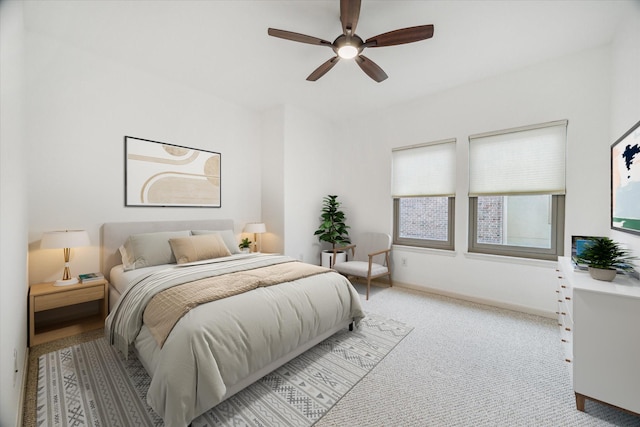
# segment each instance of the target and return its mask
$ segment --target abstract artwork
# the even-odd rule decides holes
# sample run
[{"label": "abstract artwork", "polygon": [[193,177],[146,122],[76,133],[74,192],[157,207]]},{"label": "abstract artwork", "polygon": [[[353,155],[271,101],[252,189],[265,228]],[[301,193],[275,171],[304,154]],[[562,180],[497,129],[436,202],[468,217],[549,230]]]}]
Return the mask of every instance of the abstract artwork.
[{"label": "abstract artwork", "polygon": [[618,230],[636,234],[640,234],[640,122],[638,122],[611,146],[611,228]]},{"label": "abstract artwork", "polygon": [[132,137],[125,135],[125,206],[156,206],[191,207],[221,207],[221,153],[208,151]]}]

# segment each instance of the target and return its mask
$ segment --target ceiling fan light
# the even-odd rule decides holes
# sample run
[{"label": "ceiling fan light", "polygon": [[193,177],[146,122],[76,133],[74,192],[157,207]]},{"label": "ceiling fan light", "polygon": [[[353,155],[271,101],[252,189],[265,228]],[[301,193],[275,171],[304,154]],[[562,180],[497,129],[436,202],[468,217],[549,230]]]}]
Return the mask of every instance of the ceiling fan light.
[{"label": "ceiling fan light", "polygon": [[341,58],[346,59],[351,59],[358,55],[358,49],[355,47],[351,45],[344,45],[339,48],[337,53]]}]

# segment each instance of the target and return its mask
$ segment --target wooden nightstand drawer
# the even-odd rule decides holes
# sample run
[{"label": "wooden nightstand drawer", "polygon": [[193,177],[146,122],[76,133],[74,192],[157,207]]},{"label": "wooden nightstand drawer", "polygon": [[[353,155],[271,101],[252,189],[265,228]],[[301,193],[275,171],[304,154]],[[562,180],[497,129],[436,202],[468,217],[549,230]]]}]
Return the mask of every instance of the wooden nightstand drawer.
[{"label": "wooden nightstand drawer", "polygon": [[37,312],[45,310],[77,304],[90,301],[99,300],[104,298],[104,289],[103,285],[83,289],[81,288],[72,290],[62,293],[58,293],[38,296],[34,298],[34,311]]}]

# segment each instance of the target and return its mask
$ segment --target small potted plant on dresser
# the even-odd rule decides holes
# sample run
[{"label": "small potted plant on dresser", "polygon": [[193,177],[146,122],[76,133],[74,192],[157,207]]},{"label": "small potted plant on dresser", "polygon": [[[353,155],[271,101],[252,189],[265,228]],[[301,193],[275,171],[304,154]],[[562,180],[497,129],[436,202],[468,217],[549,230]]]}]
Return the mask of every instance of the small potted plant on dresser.
[{"label": "small potted plant on dresser", "polygon": [[240,243],[239,245],[239,249],[240,249],[242,253],[249,253],[250,251],[251,241],[248,239],[250,238],[243,238]]},{"label": "small potted plant on dresser", "polygon": [[345,214],[340,210],[341,202],[337,201],[337,195],[329,195],[323,198],[323,206],[321,216],[321,222],[318,229],[315,231],[314,235],[318,236],[319,241],[331,243],[332,250],[323,250],[321,264],[323,266],[331,267],[337,262],[342,261],[346,261],[346,252],[342,251],[338,252],[335,260],[332,259],[333,255],[333,249],[338,245],[343,246],[351,242],[348,233],[349,226],[345,225],[346,218]]},{"label": "small potted plant on dresser", "polygon": [[628,270],[633,270],[631,260],[635,259],[627,249],[621,248],[618,243],[606,237],[599,237],[595,238],[591,238],[577,258],[579,262],[584,263],[588,266],[591,277],[597,280],[609,281],[613,281],[617,273],[617,269]]}]

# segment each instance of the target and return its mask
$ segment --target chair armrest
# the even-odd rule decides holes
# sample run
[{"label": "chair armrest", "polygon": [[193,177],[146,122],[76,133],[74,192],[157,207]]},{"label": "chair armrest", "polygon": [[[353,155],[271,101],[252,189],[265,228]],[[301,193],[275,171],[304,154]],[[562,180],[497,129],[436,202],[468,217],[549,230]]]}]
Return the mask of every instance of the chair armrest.
[{"label": "chair armrest", "polygon": [[383,250],[376,252],[368,254],[369,257],[371,257],[385,253],[390,253],[391,249],[385,249],[387,250]]},{"label": "chair armrest", "polygon": [[354,256],[356,246],[357,245],[353,244],[351,245],[350,245],[342,247],[337,247],[333,249],[334,256],[335,258],[335,254],[339,251],[346,251],[350,249],[351,249],[352,253],[352,256]]}]

